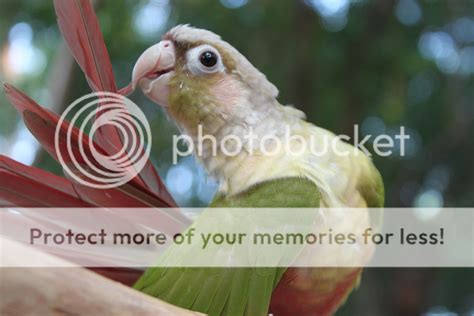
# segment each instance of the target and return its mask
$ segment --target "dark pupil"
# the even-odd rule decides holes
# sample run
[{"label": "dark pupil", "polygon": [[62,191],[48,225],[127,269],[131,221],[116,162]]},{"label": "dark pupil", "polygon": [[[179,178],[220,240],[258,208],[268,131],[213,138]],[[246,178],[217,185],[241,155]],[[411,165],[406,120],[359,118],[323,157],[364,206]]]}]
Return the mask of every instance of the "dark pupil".
[{"label": "dark pupil", "polygon": [[213,67],[217,62],[217,58],[216,54],[210,51],[205,51],[207,52],[202,53],[200,57],[200,60],[203,65],[207,67]]}]

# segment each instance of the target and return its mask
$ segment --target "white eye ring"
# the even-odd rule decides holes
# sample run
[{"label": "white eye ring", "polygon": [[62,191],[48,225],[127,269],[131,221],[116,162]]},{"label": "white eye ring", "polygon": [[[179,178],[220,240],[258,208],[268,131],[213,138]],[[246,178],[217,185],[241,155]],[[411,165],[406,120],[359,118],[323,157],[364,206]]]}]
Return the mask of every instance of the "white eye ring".
[{"label": "white eye ring", "polygon": [[[222,63],[221,57],[218,51],[213,46],[205,44],[191,49],[187,52],[186,56],[187,62],[187,67],[192,73],[197,75],[202,74],[210,74],[219,72],[223,72],[225,69]],[[212,66],[209,67],[204,65],[201,61],[202,54],[208,52],[214,55],[217,59],[216,63]]]}]

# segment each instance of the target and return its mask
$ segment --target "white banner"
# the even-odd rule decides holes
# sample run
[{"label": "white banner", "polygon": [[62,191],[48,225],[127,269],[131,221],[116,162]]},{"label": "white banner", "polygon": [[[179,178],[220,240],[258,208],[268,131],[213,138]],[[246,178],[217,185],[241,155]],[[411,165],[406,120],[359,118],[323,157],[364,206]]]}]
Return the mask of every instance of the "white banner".
[{"label": "white banner", "polygon": [[[0,212],[0,233],[2,240],[9,239],[62,258],[81,266],[94,267],[147,267],[151,266],[202,267],[267,267],[271,266],[294,267],[474,267],[474,208],[417,209],[413,208],[366,209],[337,208],[327,209],[284,209],[248,208],[206,209],[83,208],[2,208]],[[23,255],[20,260],[10,260],[16,255],[13,247],[6,247],[5,241],[0,250],[0,267],[46,267],[69,266],[63,261],[43,262]],[[191,226],[181,217],[180,212],[196,219]]]}]

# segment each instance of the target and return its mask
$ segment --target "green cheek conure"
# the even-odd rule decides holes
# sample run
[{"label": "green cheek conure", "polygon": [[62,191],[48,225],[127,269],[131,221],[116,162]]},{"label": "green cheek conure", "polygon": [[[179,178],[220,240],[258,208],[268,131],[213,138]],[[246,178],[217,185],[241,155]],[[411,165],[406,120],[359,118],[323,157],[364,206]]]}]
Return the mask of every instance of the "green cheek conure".
[{"label": "green cheek conure", "polygon": [[[273,145],[273,154],[265,154],[253,143],[245,142],[237,155],[227,155],[222,150],[204,146],[197,158],[211,175],[219,181],[219,189],[210,207],[332,208],[337,207],[383,207],[383,181],[369,158],[328,131],[306,122],[304,113],[292,107],[281,105],[277,100],[278,90],[237,50],[212,32],[181,25],[170,30],[159,43],[146,50],[136,63],[133,73],[133,86],[139,86],[150,99],[163,106],[182,132],[197,142],[200,128],[203,135],[212,135],[219,142],[230,134],[242,138],[250,131],[259,139],[271,136],[285,144],[293,135],[312,142],[321,147],[333,143],[324,154],[317,154],[308,147],[302,151],[299,142],[289,143],[295,154],[289,154],[286,147]],[[358,283],[362,268],[303,268],[259,267],[229,268],[165,267],[167,260],[193,260],[193,253],[183,251],[172,245],[160,259],[160,266],[149,268],[134,287],[139,290],[181,307],[213,315],[265,315],[271,312],[275,315],[329,315],[334,313]],[[206,209],[191,227],[198,228],[214,224],[211,209]],[[356,222],[367,223],[371,221],[367,211],[362,211]],[[334,252],[331,256],[345,256]],[[266,219],[256,217],[256,222]]]}]

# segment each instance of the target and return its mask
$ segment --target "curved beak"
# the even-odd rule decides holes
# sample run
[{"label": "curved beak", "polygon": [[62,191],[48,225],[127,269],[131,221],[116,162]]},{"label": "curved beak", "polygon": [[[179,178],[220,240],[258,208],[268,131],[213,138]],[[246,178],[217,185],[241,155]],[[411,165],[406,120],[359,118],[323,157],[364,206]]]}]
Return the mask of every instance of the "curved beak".
[{"label": "curved beak", "polygon": [[132,77],[132,86],[134,90],[138,85],[147,97],[153,101],[163,106],[168,106],[168,99],[169,89],[168,84],[173,72],[176,59],[174,45],[171,41],[165,40],[150,47],[144,51],[137,61],[134,67]]}]

